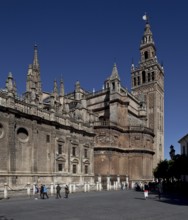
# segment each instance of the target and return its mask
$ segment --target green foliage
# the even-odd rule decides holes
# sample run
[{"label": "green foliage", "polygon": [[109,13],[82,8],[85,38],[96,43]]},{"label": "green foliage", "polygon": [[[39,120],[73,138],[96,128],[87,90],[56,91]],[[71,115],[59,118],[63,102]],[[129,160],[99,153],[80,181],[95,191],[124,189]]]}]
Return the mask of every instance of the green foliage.
[{"label": "green foliage", "polygon": [[188,175],[188,157],[184,155],[174,155],[173,159],[169,160],[160,161],[157,166],[154,170],[153,173],[155,178],[170,179],[175,179],[179,180],[181,179],[181,175]]}]

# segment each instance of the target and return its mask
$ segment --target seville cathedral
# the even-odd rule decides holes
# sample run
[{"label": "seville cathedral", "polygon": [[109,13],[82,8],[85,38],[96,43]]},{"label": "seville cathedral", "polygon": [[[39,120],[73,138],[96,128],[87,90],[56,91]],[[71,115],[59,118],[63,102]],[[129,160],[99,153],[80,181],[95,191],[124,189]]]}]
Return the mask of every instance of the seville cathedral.
[{"label": "seville cathedral", "polygon": [[77,80],[74,91],[64,95],[64,81],[54,82],[53,92],[43,92],[37,46],[34,46],[34,56],[33,63],[29,65],[26,80],[26,91],[21,97],[17,96],[15,80],[10,72],[4,87],[0,91],[0,189],[6,183],[12,187],[21,187],[28,183],[64,183],[68,184],[73,183],[81,184],[86,183],[95,184],[99,176],[103,185],[108,176],[113,183],[119,176],[120,181],[128,181],[132,183],[139,181],[151,181],[153,177],[153,170],[157,164],[164,156],[164,69],[157,59],[155,45],[149,23],[147,20],[139,49],[141,59],[136,67],[132,62],[131,71],[131,91],[123,87],[120,80],[116,64],[113,65],[111,74],[104,82],[103,90],[94,92],[86,92]]}]

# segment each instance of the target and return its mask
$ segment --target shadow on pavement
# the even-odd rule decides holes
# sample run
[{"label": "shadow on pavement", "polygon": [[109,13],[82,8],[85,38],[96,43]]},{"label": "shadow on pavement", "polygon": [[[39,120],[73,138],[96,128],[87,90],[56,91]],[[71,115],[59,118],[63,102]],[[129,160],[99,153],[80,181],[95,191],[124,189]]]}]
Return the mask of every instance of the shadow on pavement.
[{"label": "shadow on pavement", "polygon": [[0,216],[0,220],[14,220],[12,218],[10,219],[6,218],[6,216]]},{"label": "shadow on pavement", "polygon": [[[166,203],[174,205],[188,206],[188,198],[184,196],[176,194],[163,194],[161,195],[161,199],[159,199],[157,194],[155,194],[151,193],[149,197],[148,196],[147,200],[154,200],[158,202]],[[134,198],[136,199],[145,200],[145,198]]]},{"label": "shadow on pavement", "polygon": [[160,200],[158,198],[158,202],[169,203],[167,204],[177,205],[188,206],[188,198],[180,196],[181,195],[166,195],[162,196]]}]

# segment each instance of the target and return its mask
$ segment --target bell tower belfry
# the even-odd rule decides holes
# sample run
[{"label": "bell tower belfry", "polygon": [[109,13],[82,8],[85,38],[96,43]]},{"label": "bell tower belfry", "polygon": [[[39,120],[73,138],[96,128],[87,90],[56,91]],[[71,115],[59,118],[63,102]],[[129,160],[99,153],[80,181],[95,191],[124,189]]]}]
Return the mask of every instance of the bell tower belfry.
[{"label": "bell tower belfry", "polygon": [[144,35],[143,35],[140,46],[140,61],[138,67],[134,67],[134,64],[132,64],[131,71],[132,91],[135,96],[143,95],[147,106],[147,126],[154,130],[155,137],[154,138],[154,152],[155,150],[154,158],[154,162],[153,167],[155,167],[159,161],[164,159],[164,70],[162,65],[158,62],[156,54],[156,49],[147,15],[145,15],[146,24],[145,25]]}]

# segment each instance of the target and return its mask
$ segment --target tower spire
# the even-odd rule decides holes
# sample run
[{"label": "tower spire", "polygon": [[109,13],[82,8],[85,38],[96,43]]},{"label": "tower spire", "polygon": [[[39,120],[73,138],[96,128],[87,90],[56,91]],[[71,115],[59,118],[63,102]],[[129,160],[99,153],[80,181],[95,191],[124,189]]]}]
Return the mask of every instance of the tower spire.
[{"label": "tower spire", "polygon": [[156,55],[156,51],[155,44],[153,38],[153,36],[149,22],[148,14],[147,16],[146,13],[143,17],[143,21],[144,20],[146,21],[145,25],[144,32],[141,42],[140,47],[141,59],[141,63],[142,63],[149,59],[155,59]]},{"label": "tower spire", "polygon": [[54,83],[53,93],[56,95],[58,94],[58,88],[56,79],[55,78]]},{"label": "tower spire", "polygon": [[60,96],[64,96],[64,86],[63,79],[61,77],[60,86]]},{"label": "tower spire", "polygon": [[33,84],[36,90],[36,94],[39,95],[42,93],[42,89],[40,75],[40,68],[38,58],[38,48],[36,44],[34,46],[34,51],[33,64],[30,64],[28,69],[27,78],[27,82],[26,86],[27,92],[31,93],[30,92],[32,91],[33,86]]},{"label": "tower spire", "polygon": [[34,68],[38,69],[39,67],[38,54],[38,48],[36,44],[34,46],[34,55],[33,64],[33,68]]},{"label": "tower spire", "polygon": [[144,33],[141,43],[140,47],[146,46],[148,44],[153,44],[154,47],[153,35],[151,31],[151,28],[149,22],[149,16],[145,13],[144,17],[143,15],[143,20],[144,20],[146,21],[145,26]]},{"label": "tower spire", "polygon": [[120,80],[117,67],[116,63],[115,62],[112,70],[112,73],[110,77],[111,80],[115,79],[119,79]]}]

